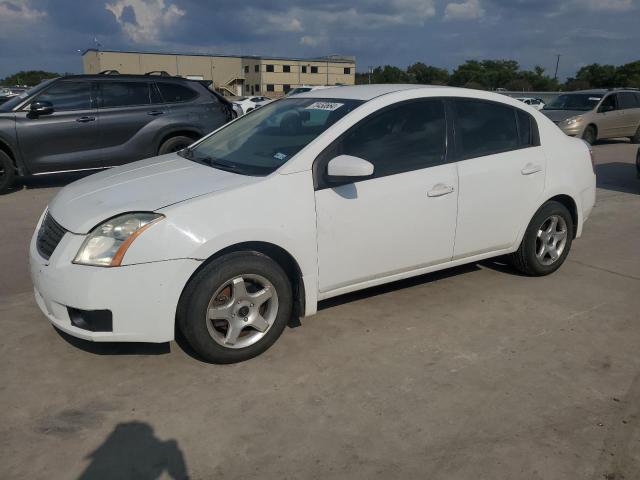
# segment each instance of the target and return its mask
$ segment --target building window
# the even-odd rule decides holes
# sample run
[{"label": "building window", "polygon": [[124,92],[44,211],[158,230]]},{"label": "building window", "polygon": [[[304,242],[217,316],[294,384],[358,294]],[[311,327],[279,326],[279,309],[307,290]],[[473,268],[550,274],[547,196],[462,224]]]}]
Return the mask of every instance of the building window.
[{"label": "building window", "polygon": [[316,66],[311,66],[311,73],[314,74],[314,73],[317,74],[318,72],[318,67]]},{"label": "building window", "polygon": [[286,73],[290,73],[291,71],[291,66],[289,65],[283,65],[283,72]]},{"label": "building window", "polygon": [[283,90],[286,94],[287,93],[291,90],[291,85],[289,84],[283,84]]},{"label": "building window", "polygon": [[270,64],[267,64],[266,67],[266,72],[274,72],[274,65]]},{"label": "building window", "polygon": [[352,70],[348,67],[345,67],[344,70],[344,74],[346,75],[350,75],[351,71],[349,70]]},{"label": "building window", "polygon": [[248,84],[244,86],[246,87],[245,88],[246,92],[249,92],[250,90],[250,85]]},{"label": "building window", "polygon": [[267,84],[267,91],[269,92],[273,92],[275,91],[274,84]]},{"label": "building window", "polygon": [[302,73],[307,73],[307,66],[302,66],[301,69]]},{"label": "building window", "polygon": [[257,72],[259,72],[260,71],[260,67],[257,63],[254,67],[254,71]]},{"label": "building window", "polygon": [[244,71],[245,73],[249,73],[249,66],[247,65],[245,66],[244,67]]},{"label": "building window", "polygon": [[255,84],[255,91],[258,92],[260,91],[260,86],[259,84]]}]

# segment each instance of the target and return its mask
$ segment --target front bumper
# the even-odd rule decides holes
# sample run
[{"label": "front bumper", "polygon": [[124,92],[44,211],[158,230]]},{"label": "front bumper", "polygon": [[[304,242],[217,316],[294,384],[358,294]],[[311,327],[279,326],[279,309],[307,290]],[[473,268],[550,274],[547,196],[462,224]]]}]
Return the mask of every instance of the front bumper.
[{"label": "front bumper", "polygon": [[557,124],[560,129],[567,135],[573,137],[581,138],[584,132],[586,125],[584,121],[578,124],[573,124],[568,126],[562,122]]},{"label": "front bumper", "polygon": [[[71,262],[86,236],[66,233],[48,261],[37,252],[36,241],[38,227],[30,243],[30,270],[37,304],[52,324],[70,335],[90,341],[116,341],[165,342],[174,339],[175,312],[181,293],[189,278],[202,262],[196,260],[184,259],[163,261],[109,268],[76,265]],[[69,314],[69,308],[87,311],[108,310],[112,312],[112,331],[92,331],[74,326]]]}]

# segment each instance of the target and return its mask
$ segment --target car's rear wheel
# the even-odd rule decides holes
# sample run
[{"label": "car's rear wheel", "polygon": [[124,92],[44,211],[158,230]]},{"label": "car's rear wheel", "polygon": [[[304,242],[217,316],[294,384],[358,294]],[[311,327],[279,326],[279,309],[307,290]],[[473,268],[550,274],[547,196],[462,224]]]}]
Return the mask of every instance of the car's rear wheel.
[{"label": "car's rear wheel", "polygon": [[0,151],[0,193],[5,193],[10,189],[14,182],[16,173],[15,168],[13,162],[9,156],[4,152]]},{"label": "car's rear wheel", "polygon": [[640,144],[640,127],[639,125],[634,136],[630,137],[631,143],[638,144]]},{"label": "car's rear wheel", "polygon": [[595,144],[595,143],[597,139],[597,132],[595,126],[591,125],[587,126],[584,132],[582,137],[585,141],[591,145]]},{"label": "car's rear wheel", "polygon": [[158,155],[176,152],[181,150],[185,148],[194,142],[194,139],[186,136],[176,136],[168,139],[163,142],[159,148]]},{"label": "car's rear wheel", "polygon": [[527,228],[519,248],[510,257],[511,264],[518,270],[527,275],[534,276],[547,275],[557,270],[564,262],[571,248],[574,226],[571,214],[563,204],[555,201],[548,201],[535,214]]},{"label": "car's rear wheel", "polygon": [[178,325],[185,338],[198,354],[208,361],[222,364],[240,362],[256,356],[268,349],[279,337],[289,321],[292,311],[292,291],[290,281],[281,267],[269,257],[256,252],[235,252],[216,259],[203,268],[188,284],[181,298],[177,316]]}]

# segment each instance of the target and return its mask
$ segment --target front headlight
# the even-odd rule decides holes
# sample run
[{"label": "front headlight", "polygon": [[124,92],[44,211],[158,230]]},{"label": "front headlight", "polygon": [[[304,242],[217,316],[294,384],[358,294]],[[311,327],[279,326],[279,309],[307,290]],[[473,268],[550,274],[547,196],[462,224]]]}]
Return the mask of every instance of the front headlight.
[{"label": "front headlight", "polygon": [[73,262],[77,264],[97,266],[110,267],[120,266],[125,253],[136,237],[153,224],[164,218],[161,214],[141,212],[126,214],[108,220],[93,229],[84,241]]},{"label": "front headlight", "polygon": [[576,116],[567,119],[563,122],[565,125],[570,126],[578,124],[581,122],[582,122],[583,118],[580,116]]}]

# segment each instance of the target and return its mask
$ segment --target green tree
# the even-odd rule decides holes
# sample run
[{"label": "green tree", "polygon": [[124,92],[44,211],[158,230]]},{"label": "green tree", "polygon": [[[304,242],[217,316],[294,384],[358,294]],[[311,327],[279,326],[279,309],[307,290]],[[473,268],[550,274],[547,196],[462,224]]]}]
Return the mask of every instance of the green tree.
[{"label": "green tree", "polygon": [[42,71],[38,70],[38,71],[33,70],[31,71],[21,71],[6,77],[0,81],[0,84],[7,86],[22,85],[33,86],[39,84],[43,80],[60,76],[60,74],[52,72]]},{"label": "green tree", "polygon": [[407,74],[411,83],[415,83],[433,85],[446,85],[449,80],[449,72],[445,69],[427,65],[421,62],[417,62],[407,68]]},{"label": "green tree", "polygon": [[372,77],[372,83],[407,83],[409,80],[407,73],[403,70],[397,67],[389,65],[385,65],[384,67],[377,67],[373,70]]},{"label": "green tree", "polygon": [[464,86],[470,82],[482,85],[484,89],[486,85],[483,83],[486,81],[483,66],[479,61],[473,60],[468,60],[463,64],[458,66],[453,72],[450,79],[450,84],[454,86]]},{"label": "green tree", "polygon": [[603,65],[596,63],[582,67],[578,71],[575,78],[588,83],[593,88],[610,88],[616,86],[616,67],[612,65]]},{"label": "green tree", "polygon": [[622,87],[629,87],[640,88],[640,60],[631,62],[618,67],[615,74],[615,86]]},{"label": "green tree", "polygon": [[567,79],[567,80],[564,84],[562,89],[566,91],[570,91],[583,90],[591,88],[590,83],[585,80],[581,80],[572,77]]}]

